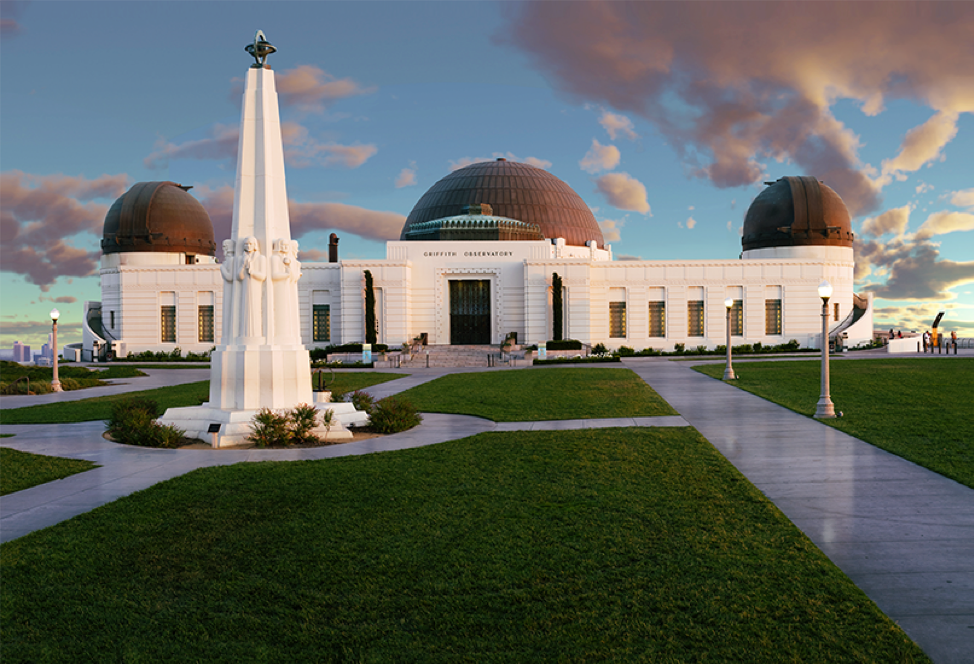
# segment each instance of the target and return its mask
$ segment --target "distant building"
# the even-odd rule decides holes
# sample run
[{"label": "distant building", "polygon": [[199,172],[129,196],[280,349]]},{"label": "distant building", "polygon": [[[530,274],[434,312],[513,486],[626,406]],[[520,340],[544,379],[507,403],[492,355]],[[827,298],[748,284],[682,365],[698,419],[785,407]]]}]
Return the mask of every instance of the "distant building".
[{"label": "distant building", "polygon": [[30,346],[21,344],[19,341],[15,341],[13,347],[13,361],[20,363],[29,363],[31,360]]}]

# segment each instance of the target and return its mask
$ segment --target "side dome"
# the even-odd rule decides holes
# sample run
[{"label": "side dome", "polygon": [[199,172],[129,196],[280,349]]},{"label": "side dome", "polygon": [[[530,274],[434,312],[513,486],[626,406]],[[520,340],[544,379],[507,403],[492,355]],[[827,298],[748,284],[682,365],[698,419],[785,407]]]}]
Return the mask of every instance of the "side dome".
[{"label": "side dome", "polygon": [[188,191],[190,187],[167,181],[137,183],[113,203],[105,218],[103,236],[101,244],[103,254],[130,252],[151,252],[184,253],[200,255],[215,256],[216,247],[212,222],[205,209]]},{"label": "side dome", "polygon": [[746,214],[743,230],[742,245],[744,251],[772,247],[807,246],[835,246],[852,248],[854,236],[851,229],[851,219],[847,207],[836,192],[813,177],[784,177],[771,184],[754,199]]},{"label": "side dome", "polygon": [[498,159],[497,161],[476,163],[454,171],[434,184],[419,200],[407,218],[400,236],[401,241],[419,238],[419,232],[410,233],[412,228],[435,220],[463,215],[471,206],[489,205],[493,215],[538,226],[544,238],[565,238],[567,245],[585,246],[586,242],[594,240],[600,248],[604,248],[604,239],[595,217],[579,195],[566,183],[544,170],[530,165]]}]

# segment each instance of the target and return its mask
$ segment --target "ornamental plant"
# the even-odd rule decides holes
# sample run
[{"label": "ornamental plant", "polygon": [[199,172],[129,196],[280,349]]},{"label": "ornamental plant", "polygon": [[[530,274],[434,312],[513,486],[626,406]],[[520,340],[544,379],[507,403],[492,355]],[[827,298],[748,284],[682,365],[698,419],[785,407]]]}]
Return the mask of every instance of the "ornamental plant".
[{"label": "ornamental plant", "polygon": [[172,425],[161,425],[154,420],[162,413],[156,401],[139,397],[133,397],[116,402],[112,407],[111,414],[106,426],[106,431],[114,441],[123,444],[150,447],[173,448],[178,447],[182,442],[185,432]]},{"label": "ornamental plant", "polygon": [[275,411],[269,408],[262,408],[255,414],[251,424],[251,434],[247,437],[250,441],[255,443],[257,447],[262,448],[275,445],[288,445],[292,436],[288,424],[288,418],[286,414]]},{"label": "ornamental plant", "polygon": [[422,418],[411,402],[394,397],[390,397],[377,402],[370,415],[370,423],[372,428],[376,433],[387,434],[396,433],[410,429],[421,423]]}]

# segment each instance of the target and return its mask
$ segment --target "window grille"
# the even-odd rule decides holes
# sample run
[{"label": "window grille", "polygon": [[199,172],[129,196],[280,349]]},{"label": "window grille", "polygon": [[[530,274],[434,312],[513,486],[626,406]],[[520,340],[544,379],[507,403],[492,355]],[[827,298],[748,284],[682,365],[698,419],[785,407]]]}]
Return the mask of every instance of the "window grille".
[{"label": "window grille", "polygon": [[704,300],[692,300],[688,302],[688,337],[704,337]]},{"label": "window grille", "polygon": [[743,336],[744,332],[743,319],[743,300],[734,300],[730,312],[730,324],[731,334],[735,336]]},{"label": "window grille", "polygon": [[609,302],[610,326],[610,338],[626,338],[626,302]]},{"label": "window grille", "polygon": [[176,343],[176,309],[175,305],[161,305],[161,341],[164,343]]},{"label": "window grille", "polygon": [[198,336],[199,342],[207,342],[212,343],[214,340],[214,309],[213,305],[198,305]]},{"label": "window grille", "polygon": [[768,299],[766,302],[766,335],[782,335],[782,299]]},{"label": "window grille", "polygon": [[649,337],[665,337],[666,322],[665,301],[656,301],[654,302],[649,302]]},{"label": "window grille", "polygon": [[318,342],[325,342],[330,341],[330,305],[326,305],[315,304],[313,307],[313,341]]}]

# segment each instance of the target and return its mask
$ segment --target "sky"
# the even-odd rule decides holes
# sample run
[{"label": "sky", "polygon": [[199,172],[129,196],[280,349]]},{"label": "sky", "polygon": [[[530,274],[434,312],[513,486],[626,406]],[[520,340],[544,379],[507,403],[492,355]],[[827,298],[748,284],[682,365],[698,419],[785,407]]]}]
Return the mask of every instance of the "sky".
[{"label": "sky", "polygon": [[50,309],[60,309],[59,343],[80,342],[84,301],[100,299],[98,268],[103,219],[112,202],[138,181],[168,180],[191,186],[214,222],[217,243],[229,236],[242,80],[252,60],[243,50],[259,28],[279,51],[270,57],[280,95],[291,223],[305,262],[324,259],[330,232],[339,234],[341,258],[385,258],[385,240],[397,239],[406,216],[427,188],[459,166],[499,157],[543,167],[572,186],[592,209],[617,260],[738,258],[744,215],[765,182],[791,175],[813,175],[841,194],[854,218],[857,291],[875,293],[876,328],[927,329],[938,311],[946,311],[941,327],[974,338],[974,2],[535,2],[0,2],[0,349],[19,341],[40,348],[50,330]]}]

